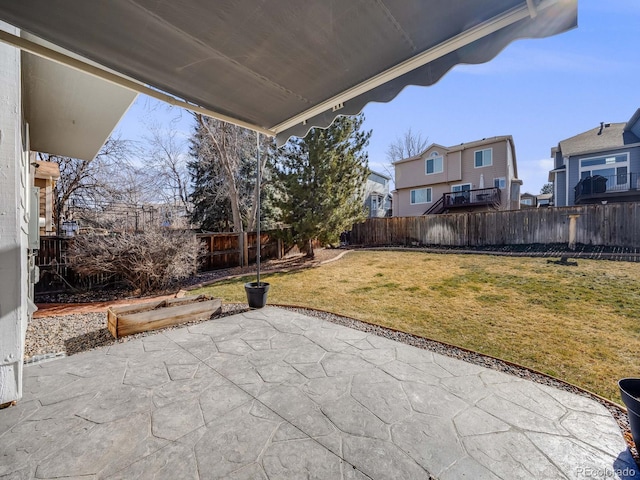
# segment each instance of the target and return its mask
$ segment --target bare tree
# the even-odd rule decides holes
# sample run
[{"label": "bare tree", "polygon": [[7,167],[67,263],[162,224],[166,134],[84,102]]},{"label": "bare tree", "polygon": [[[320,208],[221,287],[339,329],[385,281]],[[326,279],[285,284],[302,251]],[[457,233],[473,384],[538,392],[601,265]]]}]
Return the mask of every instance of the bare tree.
[{"label": "bare tree", "polygon": [[[243,220],[243,201],[242,188],[241,175],[247,175],[246,166],[246,159],[252,157],[255,152],[255,133],[243,128],[198,114],[194,114],[199,126],[199,139],[196,153],[198,157],[206,159],[209,169],[215,169],[215,177],[222,181],[217,182],[217,191],[228,198],[233,222],[233,231],[238,232],[244,231]],[[249,221],[248,227],[254,227]]]},{"label": "bare tree", "polygon": [[88,160],[84,160],[41,153],[37,154],[40,160],[54,162],[58,164],[60,171],[60,177],[56,183],[55,190],[54,221],[59,231],[63,213],[71,201],[85,205],[94,205],[117,199],[125,188],[123,179],[133,167],[129,160],[131,149],[130,143],[117,137],[110,137],[95,158]]},{"label": "bare tree", "polygon": [[194,234],[175,230],[151,229],[131,235],[112,235],[108,236],[92,234],[75,237],[68,253],[68,260],[79,274],[88,276],[99,274],[123,278],[127,284],[141,294],[170,287],[180,280],[196,273],[198,258],[202,250],[202,245]]},{"label": "bare tree", "polygon": [[181,207],[188,217],[191,213],[190,203],[189,174],[187,166],[188,160],[188,151],[187,141],[179,132],[172,128],[165,130],[161,128],[159,124],[155,123],[149,126],[149,134],[146,138],[148,148],[145,155],[144,164],[146,168],[145,176],[149,185],[153,187],[156,194],[165,204]]},{"label": "bare tree", "polygon": [[393,143],[391,143],[387,149],[386,156],[388,164],[384,166],[386,173],[395,179],[393,164],[394,162],[420,154],[426,149],[428,142],[428,137],[423,138],[421,133],[414,133],[410,127],[401,137],[397,137]]}]

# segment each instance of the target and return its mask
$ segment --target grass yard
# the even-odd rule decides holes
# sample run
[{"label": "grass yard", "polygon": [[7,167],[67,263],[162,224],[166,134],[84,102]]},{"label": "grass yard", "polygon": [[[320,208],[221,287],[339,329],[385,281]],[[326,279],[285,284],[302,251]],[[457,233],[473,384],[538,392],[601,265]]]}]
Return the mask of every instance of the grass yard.
[{"label": "grass yard", "polygon": [[[471,349],[530,367],[580,386],[620,403],[616,380],[629,376],[640,377],[640,265],[632,263],[588,260],[578,260],[578,266],[559,266],[541,258],[515,258],[481,255],[429,254],[418,252],[380,252],[351,252],[340,260],[317,268],[288,273],[263,275],[264,281],[270,282],[269,303],[289,304],[325,310]],[[248,278],[219,283],[199,290],[221,298],[226,302],[247,302],[243,284]]]}]

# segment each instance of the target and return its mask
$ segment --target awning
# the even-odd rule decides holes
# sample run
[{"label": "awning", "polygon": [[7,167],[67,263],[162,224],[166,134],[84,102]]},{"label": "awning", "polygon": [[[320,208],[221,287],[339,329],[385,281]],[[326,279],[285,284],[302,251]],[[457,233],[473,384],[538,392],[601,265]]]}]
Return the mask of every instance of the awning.
[{"label": "awning", "polygon": [[[303,135],[313,126],[328,126],[338,114],[357,114],[369,101],[389,102],[407,85],[432,85],[456,64],[488,62],[515,38],[551,36],[576,26],[577,0],[338,0],[272,1],[148,0],[3,0],[0,4],[0,19],[133,79],[144,85],[200,107],[210,114],[276,136],[280,144],[292,135]],[[0,39],[10,43],[15,40],[4,34]]]}]

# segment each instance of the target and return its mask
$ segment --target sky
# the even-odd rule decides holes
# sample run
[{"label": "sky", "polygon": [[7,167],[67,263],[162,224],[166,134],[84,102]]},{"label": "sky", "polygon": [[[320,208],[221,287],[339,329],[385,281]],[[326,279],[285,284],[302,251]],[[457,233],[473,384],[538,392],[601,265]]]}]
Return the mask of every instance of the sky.
[{"label": "sky", "polygon": [[[438,83],[430,87],[408,87],[389,103],[371,103],[364,108],[364,128],[373,131],[368,149],[370,169],[383,172],[389,163],[385,155],[389,145],[411,128],[412,132],[419,133],[431,143],[450,146],[499,135],[513,135],[519,178],[524,182],[521,191],[537,194],[546,182],[552,166],[550,151],[560,141],[596,127],[602,122],[626,122],[640,106],[640,0],[578,0],[578,27],[566,33],[543,39],[524,39],[512,43],[490,62],[479,65],[459,65],[446,74]],[[185,112],[140,95],[117,127],[118,134],[123,138],[142,142],[148,125],[155,122],[165,128],[179,129],[186,140],[191,131],[191,116]]]}]

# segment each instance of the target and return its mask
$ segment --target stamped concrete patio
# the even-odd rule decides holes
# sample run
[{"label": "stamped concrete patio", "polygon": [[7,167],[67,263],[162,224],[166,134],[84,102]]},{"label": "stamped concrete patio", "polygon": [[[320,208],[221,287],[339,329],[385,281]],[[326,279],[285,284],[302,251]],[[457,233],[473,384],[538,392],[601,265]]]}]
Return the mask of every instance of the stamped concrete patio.
[{"label": "stamped concrete patio", "polygon": [[615,421],[604,407],[593,400],[283,309],[270,307],[188,327],[166,331],[113,346],[25,368],[24,398],[14,407],[0,411],[0,478],[130,478],[327,479],[529,479],[640,478]]}]

